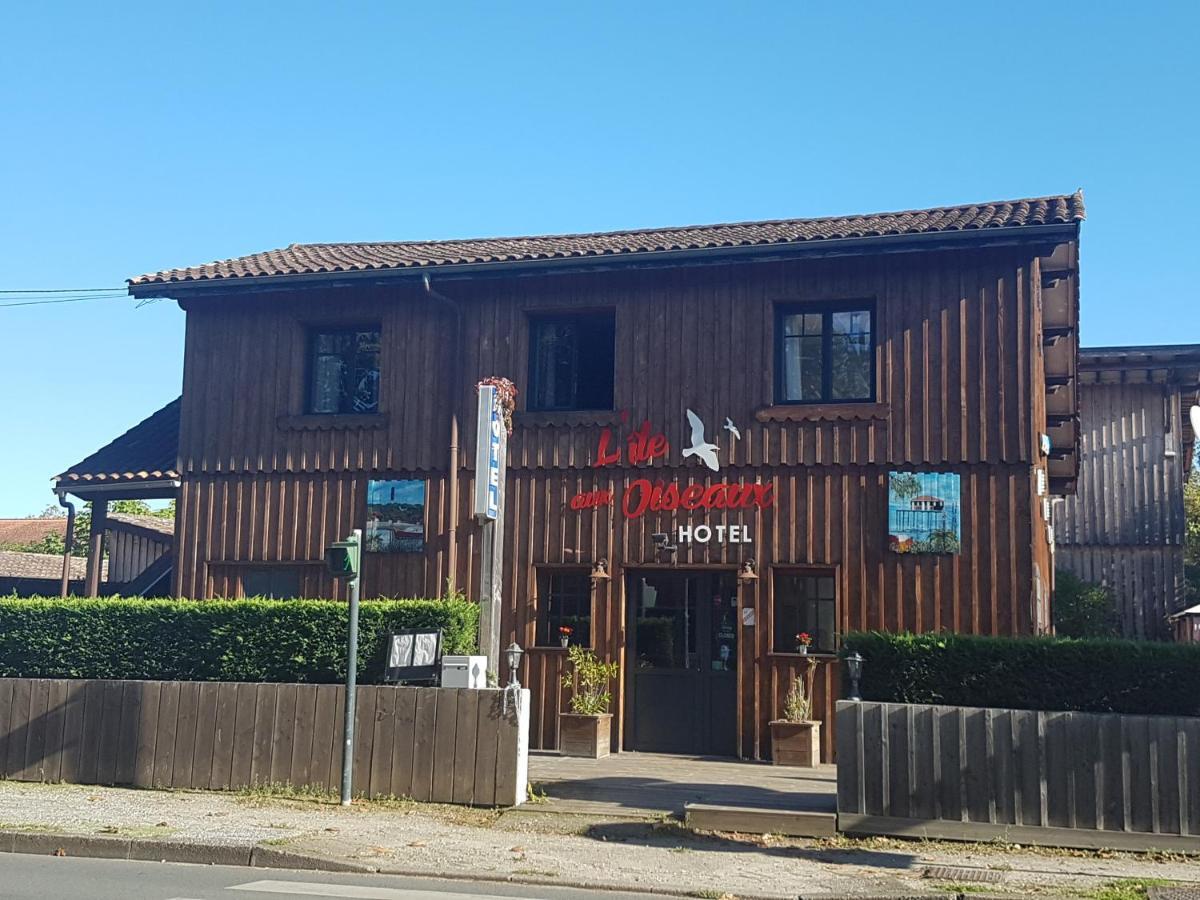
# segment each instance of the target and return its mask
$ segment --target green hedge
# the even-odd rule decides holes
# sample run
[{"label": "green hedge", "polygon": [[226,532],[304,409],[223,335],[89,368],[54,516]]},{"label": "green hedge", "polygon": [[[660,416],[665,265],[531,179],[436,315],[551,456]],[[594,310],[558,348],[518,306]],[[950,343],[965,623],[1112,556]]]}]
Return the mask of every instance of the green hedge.
[{"label": "green hedge", "polygon": [[846,652],[858,651],[864,658],[861,694],[865,700],[962,706],[1200,716],[1200,646],[1110,639],[1026,638],[991,638],[939,633],[917,635],[872,632],[848,634],[843,641]]},{"label": "green hedge", "polygon": [[[331,683],[344,680],[348,605],[324,600],[278,600],[256,599],[199,601],[128,598],[78,599],[0,597],[0,677],[30,677],[295,682]],[[475,652],[479,607],[463,598],[444,600],[371,600],[360,603],[359,679],[365,683],[381,681],[386,633],[402,628],[442,628],[444,653]]]}]

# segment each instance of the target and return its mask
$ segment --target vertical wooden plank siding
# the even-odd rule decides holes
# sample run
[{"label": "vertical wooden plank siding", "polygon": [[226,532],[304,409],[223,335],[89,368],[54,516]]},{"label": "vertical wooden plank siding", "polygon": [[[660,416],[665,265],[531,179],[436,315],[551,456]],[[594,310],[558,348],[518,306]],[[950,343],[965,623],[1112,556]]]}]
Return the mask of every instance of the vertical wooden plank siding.
[{"label": "vertical wooden plank siding", "polygon": [[[1151,371],[1089,373],[1080,395],[1081,454],[1078,494],[1063,500],[1056,511],[1056,534],[1059,564],[1082,579],[1108,586],[1116,597],[1122,632],[1129,637],[1162,639],[1170,636],[1166,617],[1183,606],[1185,597],[1183,485],[1188,476],[1182,451],[1183,415],[1180,387],[1152,377]],[[1174,454],[1168,454],[1167,435],[1172,435]]]},{"label": "vertical wooden plank siding", "polygon": [[[1200,759],[1195,743],[1200,732],[1200,720],[1189,718],[965,708],[843,701],[837,705],[839,754],[838,777],[839,812],[854,830],[915,834],[914,824],[925,819],[994,826],[998,837],[1011,825],[1200,838],[1200,792],[1188,789],[1200,778]],[[934,807],[917,805],[912,780],[913,766],[928,761],[933,774],[922,778],[921,802],[934,799]]]},{"label": "vertical wooden plank siding", "polygon": [[[136,785],[140,787],[234,789],[271,782],[336,791],[340,787],[341,727],[332,720],[345,691],[338,685],[195,683],[144,681],[78,681],[2,678],[0,690],[0,776],[14,780]],[[480,805],[511,804],[517,782],[517,715],[511,704],[505,707],[499,691],[404,688],[366,685],[361,688],[355,766],[355,791],[369,797],[420,796],[440,802]],[[80,748],[99,747],[90,764],[79,758]]]},{"label": "vertical wooden plank siding", "polygon": [[[761,624],[740,629],[739,712],[741,756],[762,758],[769,753],[766,723],[776,715],[796,660],[770,652],[771,573],[779,566],[820,565],[837,571],[839,627],[1024,634],[1048,627],[1049,539],[1036,494],[1037,441],[1046,426],[1037,248],[944,251],[817,260],[455,282],[452,294],[465,310],[462,347],[446,352],[447,314],[411,285],[294,292],[254,302],[228,297],[188,303],[187,370],[182,415],[177,592],[188,597],[238,596],[245,566],[264,563],[298,565],[305,596],[343,598],[343,587],[328,580],[319,564],[325,543],[365,523],[365,488],[370,478],[415,478],[426,483],[425,552],[366,555],[363,596],[441,595],[448,573],[447,409],[460,410],[457,586],[477,596],[479,529],[470,516],[474,436],[474,385],[482,376],[503,375],[528,388],[528,315],[543,309],[613,309],[616,321],[615,412],[595,414],[525,413],[521,393],[509,453],[502,640],[527,647],[522,680],[533,688],[532,746],[557,747],[557,715],[565,706],[561,650],[534,647],[538,566],[581,566],[608,559],[612,578],[594,590],[593,641],[597,655],[626,664],[624,574],[659,562],[651,536],[690,520],[687,513],[653,513],[627,520],[620,507],[623,488],[638,478],[696,484],[764,481],[773,485],[774,507],[755,511],[712,510],[710,520],[751,527],[754,545],[693,544],[680,548],[675,566],[735,569],[755,558],[761,581],[739,595]],[[828,407],[774,406],[775,303],[857,299],[874,305],[876,402]],[[305,329],[324,322],[379,324],[382,330],[381,414],[371,427],[303,417]],[[900,556],[886,549],[887,474],[893,470],[958,472],[962,477],[963,543],[959,556]],[[669,456],[637,467],[593,465],[601,430],[611,426],[623,443],[622,410],[667,435]],[[689,407],[714,428],[728,415],[742,432],[741,441],[723,448],[719,474],[680,458]],[[819,685],[825,759],[834,753],[833,705],[841,678],[830,666]],[[613,490],[616,504],[576,512],[567,505],[574,493]],[[624,747],[625,689],[615,681],[613,749]],[[1047,587],[1038,606],[1034,564]],[[241,397],[236,417],[220,398]],[[448,395],[453,365],[462,393]],[[413,790],[424,791],[424,771],[417,766]]]}]

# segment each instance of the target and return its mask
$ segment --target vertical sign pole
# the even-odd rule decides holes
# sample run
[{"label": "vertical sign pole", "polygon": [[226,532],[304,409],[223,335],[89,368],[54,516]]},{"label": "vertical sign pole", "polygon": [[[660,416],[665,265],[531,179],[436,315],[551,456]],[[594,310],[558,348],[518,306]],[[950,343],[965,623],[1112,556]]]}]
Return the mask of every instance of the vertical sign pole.
[{"label": "vertical sign pole", "polygon": [[475,516],[481,525],[480,650],[487,656],[489,669],[499,680],[501,672],[500,612],[502,599],[503,547],[503,519],[506,466],[506,432],[497,389],[491,385],[481,385],[479,391],[476,466]]},{"label": "vertical sign pole", "polygon": [[344,726],[344,740],[342,762],[341,806],[351,805],[355,721],[358,642],[358,630],[362,533],[361,529],[354,529],[352,538],[356,546],[356,570],[349,582],[349,618]]},{"label": "vertical sign pole", "polygon": [[506,449],[502,442],[498,469],[499,483],[498,514],[496,518],[485,523],[483,529],[480,602],[481,608],[480,649],[488,656],[489,670],[496,673],[498,684],[502,682],[500,619],[502,600],[503,562],[503,527],[504,487],[506,464]]}]

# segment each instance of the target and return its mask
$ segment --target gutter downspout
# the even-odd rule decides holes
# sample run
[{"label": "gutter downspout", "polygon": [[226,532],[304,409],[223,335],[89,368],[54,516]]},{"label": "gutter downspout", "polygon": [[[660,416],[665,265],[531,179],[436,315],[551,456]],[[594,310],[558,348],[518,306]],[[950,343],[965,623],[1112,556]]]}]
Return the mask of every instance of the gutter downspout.
[{"label": "gutter downspout", "polygon": [[57,497],[59,505],[67,510],[67,518],[64,542],[63,564],[60,591],[60,597],[66,598],[69,592],[70,572],[70,565],[74,541],[74,527],[76,512],[74,504],[66,498],[66,493],[58,493]]},{"label": "gutter downspout", "polygon": [[[452,353],[448,358],[452,369],[449,435],[448,501],[449,509],[447,532],[447,593],[454,593],[456,586],[457,556],[457,531],[459,512],[459,430],[458,406],[461,383],[461,365]],[[463,320],[463,309],[457,301],[442,294],[433,288],[430,275],[424,272],[422,282],[427,295],[448,307],[455,317],[453,347],[457,352],[461,343]]]}]

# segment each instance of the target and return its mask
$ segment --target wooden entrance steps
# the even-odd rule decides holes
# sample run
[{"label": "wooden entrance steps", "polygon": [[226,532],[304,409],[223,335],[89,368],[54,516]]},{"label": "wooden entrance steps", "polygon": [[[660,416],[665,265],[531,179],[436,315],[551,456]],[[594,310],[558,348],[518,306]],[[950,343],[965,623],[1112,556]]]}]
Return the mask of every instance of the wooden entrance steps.
[{"label": "wooden entrance steps", "polygon": [[697,830],[759,834],[775,834],[804,837],[832,837],[837,835],[837,814],[833,812],[811,811],[784,808],[737,806],[702,803],[686,803],[684,807],[684,819],[687,826]]}]

